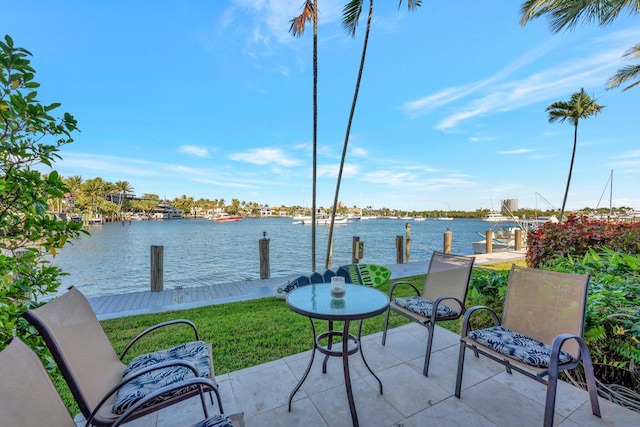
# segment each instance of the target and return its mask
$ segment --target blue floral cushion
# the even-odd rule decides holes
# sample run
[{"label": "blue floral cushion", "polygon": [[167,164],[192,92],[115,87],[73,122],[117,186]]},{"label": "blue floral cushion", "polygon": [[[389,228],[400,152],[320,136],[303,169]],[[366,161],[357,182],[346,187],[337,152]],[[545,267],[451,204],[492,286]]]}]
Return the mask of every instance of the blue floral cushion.
[{"label": "blue floral cushion", "polygon": [[229,417],[223,414],[218,414],[200,422],[190,427],[233,427],[232,423]]},{"label": "blue floral cushion", "polygon": [[[179,366],[156,370],[140,376],[123,386],[117,393],[112,411],[117,414],[121,414],[132,405],[145,396],[163,387],[185,379],[194,377],[193,371],[185,367]],[[209,378],[211,374],[210,369],[210,360],[209,351],[205,342],[201,341],[195,341],[168,349],[139,356],[130,362],[123,375],[123,378],[139,369],[154,365],[164,361],[181,359],[190,362],[195,365],[200,377]],[[176,390],[171,394],[150,402],[147,406],[149,406],[195,389],[199,386],[195,385],[190,388]]]},{"label": "blue floral cushion", "polygon": [[[501,326],[497,326],[480,330],[476,330],[469,333],[469,337],[481,344],[495,351],[510,357],[526,364],[540,368],[548,368],[549,366],[551,351],[551,346],[508,329]],[[561,351],[559,355],[559,360],[561,364],[570,362],[573,360],[572,356],[568,353]]]},{"label": "blue floral cushion", "polygon": [[[398,305],[408,310],[425,317],[431,317],[433,309],[433,301],[417,296],[410,297],[396,298],[393,301]],[[446,317],[457,316],[458,312],[445,305],[441,304],[437,307],[436,319]]]}]

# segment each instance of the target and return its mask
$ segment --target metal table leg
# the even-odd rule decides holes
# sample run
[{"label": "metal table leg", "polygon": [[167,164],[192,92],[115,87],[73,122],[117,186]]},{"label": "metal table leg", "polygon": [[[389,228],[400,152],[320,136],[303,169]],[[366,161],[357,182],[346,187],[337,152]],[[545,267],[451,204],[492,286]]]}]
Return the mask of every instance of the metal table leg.
[{"label": "metal table leg", "polygon": [[316,346],[317,348],[315,326],[312,319],[310,318],[311,327],[312,327],[313,344],[311,357],[308,365],[304,374],[290,395],[288,405],[288,412],[291,412],[292,400],[294,396],[300,388],[306,379],[309,373],[313,363],[315,354]]}]

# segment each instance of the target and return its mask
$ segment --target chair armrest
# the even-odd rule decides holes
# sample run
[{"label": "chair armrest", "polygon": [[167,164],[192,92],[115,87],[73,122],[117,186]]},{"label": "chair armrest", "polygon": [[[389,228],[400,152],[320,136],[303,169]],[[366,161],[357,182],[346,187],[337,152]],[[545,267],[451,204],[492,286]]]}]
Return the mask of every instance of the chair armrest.
[{"label": "chair armrest", "polygon": [[550,372],[557,372],[559,364],[559,357],[561,349],[565,342],[569,340],[574,340],[578,343],[580,351],[579,356],[577,361],[579,361],[581,357],[588,358],[590,361],[590,355],[587,347],[583,339],[579,336],[572,334],[567,333],[563,333],[555,337],[552,344],[551,349],[549,364],[549,368]]},{"label": "chair armrest", "polygon": [[487,311],[493,319],[495,326],[499,326],[501,322],[498,318],[497,314],[493,310],[488,307],[484,306],[474,306],[466,310],[463,320],[461,334],[461,338],[468,336],[469,330],[469,325],[470,319],[473,313],[480,311]]},{"label": "chair armrest", "polygon": [[[181,381],[181,382],[168,385],[146,396],[127,409],[114,423],[111,427],[117,427],[128,421],[131,415],[155,399],[166,394],[185,387],[189,387],[193,385],[199,385],[202,391],[204,388],[212,390],[218,398],[220,397],[219,390],[212,381],[206,378],[199,377],[197,378],[191,378]],[[86,427],[90,427],[93,419],[93,414],[87,421]]]},{"label": "chair armrest", "polygon": [[132,346],[143,337],[149,333],[161,328],[178,324],[185,324],[189,326],[193,329],[195,336],[195,341],[199,341],[199,335],[196,327],[194,323],[188,320],[184,319],[177,319],[170,321],[160,323],[148,328],[136,336],[126,347],[120,356],[120,360],[123,360],[125,355]]},{"label": "chair armrest", "polygon": [[[103,396],[91,413],[89,419],[93,419],[104,404],[104,403],[108,401],[110,397],[125,385],[138,377],[149,372],[174,366],[181,366],[185,367],[193,372],[196,378],[201,378],[197,369],[194,364],[185,360],[168,360],[134,371],[124,378],[116,385],[114,386],[106,393]],[[184,384],[186,380],[175,383],[175,385]],[[179,388],[185,387],[189,385],[186,384]],[[166,387],[174,385],[173,383]]]},{"label": "chair armrest", "polygon": [[403,281],[399,281],[391,284],[389,292],[389,296],[391,300],[393,297],[393,293],[395,289],[398,285],[407,285],[414,289],[416,293],[416,295],[420,295],[420,291],[418,290],[416,286],[409,282]]},{"label": "chair armrest", "polygon": [[[432,315],[435,313],[437,313],[437,309],[440,303],[445,300],[452,300],[456,302],[460,307],[460,314],[464,314],[466,310],[464,303],[457,298],[450,296],[441,296],[443,297],[438,297],[433,303]],[[434,319],[435,321],[435,316]]]}]

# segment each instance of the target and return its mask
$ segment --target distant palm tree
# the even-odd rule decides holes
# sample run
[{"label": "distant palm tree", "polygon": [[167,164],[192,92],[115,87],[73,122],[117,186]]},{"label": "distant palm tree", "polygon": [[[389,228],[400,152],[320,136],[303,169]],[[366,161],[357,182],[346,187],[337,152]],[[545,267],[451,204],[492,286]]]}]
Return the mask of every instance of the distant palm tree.
[{"label": "distant palm tree", "polygon": [[83,180],[81,176],[75,175],[77,176],[72,176],[65,179],[64,180],[65,185],[68,187],[72,195],[74,195],[80,190],[83,183]]},{"label": "distant palm tree", "polygon": [[119,210],[121,213],[124,200],[127,194],[133,193],[133,188],[129,182],[125,181],[117,181],[114,185],[114,189],[119,196],[118,199],[118,204]]},{"label": "distant palm tree", "polygon": [[317,1],[305,0],[302,9],[302,13],[291,20],[290,32],[297,37],[301,36],[304,32],[306,22],[313,20],[313,108],[312,165],[312,181],[311,242],[311,270],[316,272],[316,220],[317,176],[317,126],[318,122],[317,107],[317,84],[318,80],[317,65],[317,56],[318,14]]},{"label": "distant palm tree", "polygon": [[[520,23],[524,26],[529,21],[544,15],[551,15],[551,30],[556,33],[566,28],[571,29],[581,20],[589,22],[599,22],[600,27],[612,23],[625,8],[631,14],[640,14],[640,1],[634,0],[526,0],[521,7],[522,18]],[[607,89],[615,88],[636,78],[636,81],[622,89],[627,90],[640,84],[640,64],[623,67],[618,70],[616,74],[610,78],[606,86]],[[636,44],[628,50],[623,57],[627,59],[640,58],[640,44]]]},{"label": "distant palm tree", "polygon": [[591,116],[594,116],[601,112],[604,107],[598,104],[582,89],[578,92],[573,94],[568,102],[561,101],[555,102],[545,109],[549,114],[549,122],[552,123],[558,121],[561,123],[567,120],[574,126],[574,136],[573,147],[568,177],[560,215],[560,221],[563,221],[564,212],[568,195],[574,162],[577,142],[578,123],[580,119],[585,119]]},{"label": "distant palm tree", "polygon": [[[336,187],[330,225],[328,235],[328,242],[325,267],[329,269],[330,261],[334,226],[338,203],[341,180],[344,167],[347,149],[360,86],[366,55],[373,11],[373,0],[369,0],[369,10],[359,69],[346,130]],[[344,6],[342,24],[346,31],[353,37],[355,37],[356,31],[364,0],[351,0]],[[413,10],[421,5],[421,0],[407,0],[407,4],[409,11]],[[402,0],[400,0],[398,7],[402,6]]]}]

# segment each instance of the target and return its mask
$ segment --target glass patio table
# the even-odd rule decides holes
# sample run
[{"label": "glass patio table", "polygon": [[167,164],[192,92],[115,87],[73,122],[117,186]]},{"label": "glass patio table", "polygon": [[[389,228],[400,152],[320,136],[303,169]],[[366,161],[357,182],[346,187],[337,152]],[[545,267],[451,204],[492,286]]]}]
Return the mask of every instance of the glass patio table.
[{"label": "glass patio table", "polygon": [[[330,284],[321,283],[303,286],[289,293],[286,300],[289,308],[293,311],[309,318],[311,324],[313,336],[313,348],[309,363],[304,374],[290,395],[288,408],[290,413],[293,398],[308,376],[315,357],[316,350],[325,355],[323,363],[323,373],[326,373],[326,367],[327,361],[330,356],[342,357],[345,383],[352,421],[354,427],[359,426],[350,378],[348,357],[359,351],[365,365],[369,371],[378,382],[380,394],[383,394],[382,383],[369,366],[364,356],[360,343],[363,319],[370,318],[385,312],[389,305],[389,297],[384,293],[374,288],[353,284],[347,284],[347,290],[343,298],[333,298],[330,293]],[[317,335],[313,319],[328,320],[328,330]],[[349,325],[352,320],[360,320],[357,336],[349,333]],[[344,322],[342,331],[334,329],[334,321]],[[341,338],[341,343],[333,346],[333,337]],[[327,345],[321,344],[321,340],[327,340]]]}]

